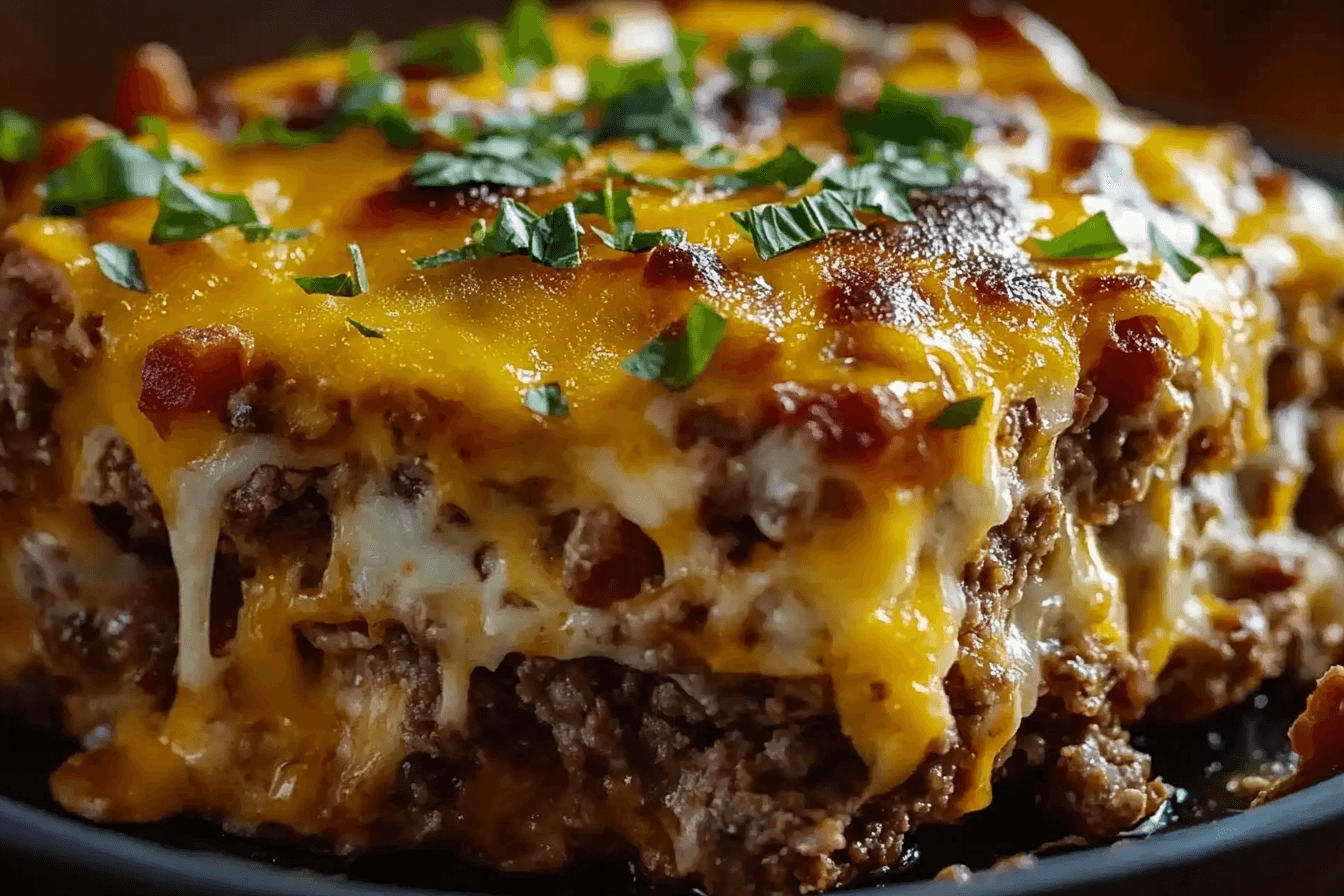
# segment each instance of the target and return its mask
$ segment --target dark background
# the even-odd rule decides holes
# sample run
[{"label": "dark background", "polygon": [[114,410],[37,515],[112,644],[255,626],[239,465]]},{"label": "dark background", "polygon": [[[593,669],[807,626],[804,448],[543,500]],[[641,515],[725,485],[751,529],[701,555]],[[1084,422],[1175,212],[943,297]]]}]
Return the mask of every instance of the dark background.
[{"label": "dark background", "polygon": [[[1309,156],[1328,157],[1344,149],[1344,0],[1026,0],[1025,5],[1045,15],[1076,41],[1100,75],[1125,98],[1182,118],[1243,121],[1272,144],[1295,143]],[[0,0],[0,106],[12,106],[47,119],[87,111],[105,118],[110,115],[117,59],[130,48],[149,40],[164,41],[181,51],[198,82],[216,77],[235,67],[285,54],[301,39],[313,35],[338,42],[360,28],[371,28],[388,38],[402,37],[427,24],[462,16],[500,16],[508,0],[378,0],[216,0]],[[838,0],[834,5],[872,16],[902,21],[955,14],[966,0]]]}]

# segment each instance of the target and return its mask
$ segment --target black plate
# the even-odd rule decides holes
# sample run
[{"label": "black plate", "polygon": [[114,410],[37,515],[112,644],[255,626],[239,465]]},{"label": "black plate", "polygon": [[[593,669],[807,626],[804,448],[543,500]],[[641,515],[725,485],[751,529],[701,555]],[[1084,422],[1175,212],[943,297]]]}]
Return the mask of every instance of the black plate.
[{"label": "black plate", "polygon": [[[995,855],[1030,849],[1041,842],[1040,822],[1027,803],[999,800],[964,827],[950,826],[922,839],[906,870],[887,875],[883,882],[844,891],[855,896],[1187,896],[1284,893],[1305,896],[1344,894],[1344,775],[1248,813],[1230,809],[1222,794],[1229,773],[1254,770],[1285,751],[1284,733],[1302,698],[1271,685],[1263,698],[1225,712],[1208,725],[1136,731],[1135,741],[1154,756],[1155,771],[1190,792],[1171,812],[1171,829],[1116,844],[1037,860],[1034,867],[980,872],[965,884],[923,880],[971,850],[984,866]],[[303,849],[224,835],[209,823],[191,819],[146,826],[99,827],[62,814],[47,794],[46,777],[70,747],[0,717],[0,893],[77,892],[84,896],[405,896],[685,896],[687,889],[662,890],[639,882],[624,864],[589,867],[557,875],[508,877],[469,867],[436,850],[344,861]],[[1335,154],[1281,140],[1277,134],[1256,134],[1278,160],[1339,186],[1344,185],[1344,162]],[[1147,98],[1134,104],[1186,122],[1209,119],[1200,110]],[[454,890],[399,886],[392,882],[426,885],[447,880]]]}]

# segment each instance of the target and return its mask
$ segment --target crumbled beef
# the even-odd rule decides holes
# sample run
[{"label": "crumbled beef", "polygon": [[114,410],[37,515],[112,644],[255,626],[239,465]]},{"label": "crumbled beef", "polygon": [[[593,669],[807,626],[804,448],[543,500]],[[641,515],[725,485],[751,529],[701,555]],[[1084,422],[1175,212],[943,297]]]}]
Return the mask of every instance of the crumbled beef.
[{"label": "crumbled beef", "polygon": [[663,557],[656,543],[635,524],[608,506],[602,506],[578,514],[563,546],[562,585],[578,605],[605,608],[638,595],[645,585],[660,583],[664,572]]},{"label": "crumbled beef", "polygon": [[75,491],[75,497],[90,504],[95,517],[103,528],[115,537],[124,549],[167,556],[167,538],[162,512],[144,477],[131,449],[114,429],[105,426],[85,436],[82,465],[86,475]]}]

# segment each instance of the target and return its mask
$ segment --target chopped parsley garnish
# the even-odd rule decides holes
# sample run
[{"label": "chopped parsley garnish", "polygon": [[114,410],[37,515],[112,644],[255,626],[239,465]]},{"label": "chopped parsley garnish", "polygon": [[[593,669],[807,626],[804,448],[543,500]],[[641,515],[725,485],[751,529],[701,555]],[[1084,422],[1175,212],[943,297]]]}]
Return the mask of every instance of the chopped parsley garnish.
[{"label": "chopped parsley garnish", "polygon": [[529,256],[535,261],[551,268],[568,268],[577,266],[581,263],[580,239],[583,229],[577,220],[574,203],[564,203],[542,217],[532,225],[529,237]]},{"label": "chopped parsley garnish", "polygon": [[346,320],[361,336],[368,338],[375,338],[380,339],[385,338],[385,334],[381,331],[366,325],[348,316]]},{"label": "chopped parsley garnish", "polygon": [[527,390],[524,395],[524,405],[530,410],[538,414],[549,416],[565,417],[569,415],[569,406],[566,398],[559,383],[551,382],[538,387]]},{"label": "chopped parsley garnish", "polygon": [[204,166],[202,160],[193,154],[171,146],[168,133],[166,120],[159,116],[143,115],[138,118],[138,128],[141,133],[153,137],[157,145],[151,152],[164,163],[174,163],[177,169],[184,174],[200,173]]},{"label": "chopped parsley garnish", "polygon": [[529,187],[553,183],[561,177],[568,163],[582,158],[589,148],[583,129],[582,115],[575,111],[544,116],[497,115],[486,121],[485,126],[463,145],[459,153],[428,151],[415,160],[410,172],[412,184],[422,187],[446,187],[472,183],[486,183],[504,186]]},{"label": "chopped parsley garnish", "polygon": [[871,151],[880,144],[889,142],[910,146],[920,146],[934,141],[950,150],[963,150],[969,141],[972,130],[970,122],[962,118],[945,114],[936,98],[909,93],[889,83],[884,86],[875,106],[870,110],[851,108],[843,110],[842,121],[855,150],[861,154]]},{"label": "chopped parsley garnish", "polygon": [[110,281],[123,288],[148,294],[149,290],[144,278],[136,251],[132,248],[109,242],[98,242],[91,247],[99,269]]},{"label": "chopped parsley garnish", "polygon": [[701,35],[678,31],[677,52],[621,66],[599,56],[593,59],[588,68],[588,102],[601,110],[601,123],[598,140],[630,138],[651,146],[678,148],[699,143],[699,131],[695,118],[694,102],[687,83],[693,74],[694,55],[704,46]]},{"label": "chopped parsley garnish", "polygon": [[331,139],[326,130],[290,130],[278,116],[270,115],[248,121],[241,126],[231,145],[234,149],[247,148],[264,142],[287,148],[302,148]]},{"label": "chopped parsley garnish", "polygon": [[1034,241],[1039,251],[1051,258],[1058,259],[1088,259],[1099,260],[1113,258],[1125,252],[1127,247],[1118,239],[1104,211],[1095,214],[1073,229],[1052,239]]},{"label": "chopped parsley garnish", "polygon": [[574,196],[573,205],[577,213],[599,215],[607,219],[613,228],[610,233],[595,227],[593,231],[605,245],[615,250],[627,252],[639,252],[646,251],[665,243],[680,243],[685,241],[685,231],[677,228],[657,231],[640,231],[635,229],[635,217],[629,198],[630,190],[616,190],[612,180],[608,178],[602,191],[586,191]]},{"label": "chopped parsley garnish", "polygon": [[744,211],[732,213],[732,217],[751,238],[761,259],[768,260],[793,249],[818,241],[831,232],[861,230],[862,226],[855,218],[844,197],[833,191],[825,190],[814,195],[806,197],[794,205],[774,204],[760,205]]},{"label": "chopped parsley garnish", "polygon": [[877,163],[864,163],[853,167],[831,170],[822,175],[822,185],[836,194],[851,208],[881,214],[898,221],[914,221],[915,217],[908,200],[908,186],[893,178],[886,167]]},{"label": "chopped parsley garnish", "polygon": [[737,48],[728,54],[726,61],[740,85],[761,84],[781,91],[785,96],[793,98],[823,98],[835,94],[845,63],[845,53],[837,45],[820,37],[810,27],[797,26],[775,39],[758,36],[746,37]]},{"label": "chopped parsley garnish", "polygon": [[65,166],[51,173],[44,184],[44,195],[41,214],[76,218],[90,210],[131,198],[156,197],[159,192],[165,169],[165,163],[144,147],[129,141],[118,133],[94,142]]},{"label": "chopped parsley garnish", "polygon": [[166,171],[163,177],[159,194],[159,210],[150,235],[150,242],[156,244],[194,240],[214,231],[228,226],[256,224],[258,220],[255,211],[246,197],[240,194],[228,194],[204,190],[185,181],[175,171]]},{"label": "chopped parsley garnish", "polygon": [[238,225],[247,242],[251,243],[264,241],[287,242],[307,237],[313,234],[312,228],[302,228],[280,229],[258,223]]},{"label": "chopped parsley garnish", "polygon": [[982,396],[975,396],[948,404],[931,423],[932,427],[938,429],[960,429],[974,424],[977,420],[986,399]]},{"label": "chopped parsley garnish", "polygon": [[33,119],[14,109],[0,109],[0,160],[7,162],[20,162],[30,160],[37,155],[40,145],[40,125]]},{"label": "chopped parsley garnish", "polygon": [[337,108],[337,117],[322,130],[329,140],[348,127],[362,124],[376,129],[389,145],[398,148],[412,148],[420,143],[420,135],[412,122],[404,105],[405,84],[399,76],[374,72],[355,78],[345,86]]},{"label": "chopped parsley garnish", "polygon": [[705,371],[725,332],[727,319],[708,305],[698,301],[689,308],[683,323],[675,324],[649,342],[622,363],[622,369],[640,379],[660,381],[670,389],[677,390],[688,387]]},{"label": "chopped parsley garnish", "polygon": [[721,144],[714,144],[701,152],[694,157],[689,159],[690,163],[700,168],[713,169],[731,167],[737,161],[737,153],[728,149]]},{"label": "chopped parsley garnish", "polygon": [[333,275],[310,275],[293,277],[294,281],[305,293],[328,295],[342,297],[352,297],[366,292],[368,288],[367,278],[365,274],[362,253],[358,245],[353,243],[348,246],[353,261],[355,274],[345,273]]},{"label": "chopped parsley garnish", "polygon": [[540,71],[556,65],[557,57],[547,31],[548,7],[542,0],[517,0],[510,11],[504,24],[501,42],[501,64],[504,80],[511,85],[517,85],[528,80]]},{"label": "chopped parsley garnish", "polygon": [[352,257],[357,294],[363,294],[369,292],[369,284],[362,251],[357,243],[349,243],[348,249]]},{"label": "chopped parsley garnish", "polygon": [[788,189],[796,188],[807,182],[818,169],[818,165],[792,145],[788,145],[779,156],[746,170],[719,175],[710,182],[715,190],[742,190],[748,188],[778,184]]},{"label": "chopped parsley garnish", "polygon": [[474,22],[427,28],[413,35],[407,43],[401,64],[405,66],[421,66],[434,69],[446,75],[457,76],[474,74],[484,70],[484,60],[479,44],[480,25]]},{"label": "chopped parsley garnish", "polygon": [[1154,224],[1149,221],[1148,232],[1151,240],[1155,248],[1163,259],[1175,272],[1183,282],[1188,282],[1193,276],[1201,271],[1201,267],[1191,259],[1181,254],[1174,244],[1162,234]]},{"label": "chopped parsley garnish", "polygon": [[1229,249],[1221,239],[1201,223],[1198,227],[1198,234],[1194,254],[1207,259],[1242,258],[1242,252]]},{"label": "chopped parsley garnish", "polygon": [[552,267],[560,268],[577,266],[581,260],[579,238],[584,230],[577,220],[574,203],[564,203],[542,218],[522,203],[506,198],[501,203],[495,219],[488,227],[482,219],[473,226],[471,243],[459,248],[412,260],[413,266],[421,270],[464,261],[525,253],[535,262]]},{"label": "chopped parsley garnish", "polygon": [[683,179],[640,175],[620,168],[609,156],[604,173],[609,177],[625,181],[637,186],[678,192],[686,188],[690,181]]}]

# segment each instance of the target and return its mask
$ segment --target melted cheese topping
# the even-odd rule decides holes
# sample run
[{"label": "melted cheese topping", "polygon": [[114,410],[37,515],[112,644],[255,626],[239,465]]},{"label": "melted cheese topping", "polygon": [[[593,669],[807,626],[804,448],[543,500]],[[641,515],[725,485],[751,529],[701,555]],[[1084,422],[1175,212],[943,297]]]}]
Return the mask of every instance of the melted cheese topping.
[{"label": "melted cheese topping", "polygon": [[[480,483],[550,479],[554,507],[615,506],[660,545],[668,584],[708,598],[708,626],[677,649],[718,672],[829,675],[843,727],[871,768],[874,793],[893,788],[948,742],[953,721],[942,681],[956,659],[965,606],[961,569],[1023,495],[1058,488],[1050,447],[1072,420],[1075,388],[1121,321],[1145,317],[1198,372],[1195,423],[1231,423],[1250,454],[1270,444],[1263,373],[1279,319],[1268,285],[1344,283],[1344,233],[1337,216],[1299,207],[1316,199],[1308,186],[1268,200],[1255,189],[1240,131],[1139,122],[1098,91],[1072,49],[1032,18],[983,35],[937,24],[887,31],[805,6],[706,2],[680,5],[676,24],[709,34],[709,68],[746,33],[808,24],[869,60],[846,73],[844,90],[888,80],[915,91],[968,95],[1011,114],[1024,133],[1009,140],[982,129],[972,156],[997,193],[893,232],[905,236],[841,235],[763,262],[729,213],[786,197],[768,186],[735,193],[634,191],[639,228],[678,227],[721,260],[725,274],[678,287],[645,283],[646,256],[620,254],[585,236],[581,267],[556,271],[513,256],[416,271],[409,259],[462,245],[481,210],[396,188],[416,153],[392,149],[367,128],[300,151],[264,146],[235,151],[195,123],[173,123],[171,140],[204,160],[199,186],[244,194],[274,227],[314,227],[315,237],[282,243],[248,243],[231,228],[188,243],[149,245],[155,202],[126,201],[74,220],[38,217],[32,192],[17,196],[7,237],[64,271],[75,318],[102,319],[103,350],[67,389],[55,422],[63,445],[77,445],[92,428],[111,425],[128,442],[167,515],[181,588],[181,690],[170,714],[125,720],[118,742],[159,744],[121,786],[122,816],[150,817],[194,803],[252,822],[279,820],[310,831],[294,788],[313,787],[297,757],[340,749],[352,768],[380,748],[395,767],[396,693],[301,706],[305,686],[276,634],[303,620],[398,620],[437,646],[444,682],[440,721],[460,722],[471,669],[494,666],[510,651],[565,657],[601,655],[656,669],[660,646],[611,634],[658,612],[652,596],[607,610],[576,606],[535,552],[536,518]],[[962,396],[988,397],[976,424],[954,432],[923,429],[905,463],[833,464],[781,430],[753,448],[751,488],[784,503],[809,500],[825,475],[856,483],[867,504],[859,520],[828,522],[743,566],[727,567],[708,551],[695,516],[703,476],[671,440],[667,420],[691,406],[751,407],[781,382],[884,390],[917,422]],[[1062,546],[1013,615],[1002,658],[1013,696],[984,726],[968,809],[987,803],[994,759],[1035,703],[1042,659],[1070,624],[1123,651],[1133,645],[1155,674],[1200,608],[1195,576],[1172,551],[1189,512],[1160,475],[1143,516],[1128,521],[1123,556],[1105,556],[1094,531],[1066,510]],[[464,408],[474,442],[430,448],[437,491],[412,504],[392,496],[374,474],[335,507],[335,555],[319,595],[299,593],[278,569],[258,576],[228,657],[209,656],[208,587],[223,498],[263,462],[308,469],[352,457],[370,469],[398,456],[374,397],[420,393]],[[151,343],[187,326],[237,325],[293,385],[291,415],[348,401],[351,426],[315,435],[311,450],[231,437],[212,419],[185,420],[165,438],[136,410],[142,362]],[[499,104],[547,109],[575,94],[573,80],[593,53],[629,58],[662,50],[671,24],[659,11],[617,5],[611,42],[588,32],[580,15],[557,14],[551,26],[562,64],[526,92],[510,91],[492,74],[410,84],[407,101],[415,112]],[[699,298],[730,318],[727,335],[704,377],[669,403],[661,386],[624,375],[618,364]],[[236,714],[265,718],[293,740],[269,754],[288,772],[248,807],[207,779],[203,731]],[[248,70],[226,85],[244,118],[277,111],[295,86],[331,86],[344,75],[343,57],[322,56]],[[531,190],[525,200],[541,213],[600,182],[608,159],[646,176],[694,176],[683,156],[618,143],[605,146],[557,185]],[[1104,209],[1131,250],[1111,262],[1050,262],[1027,254],[1027,237],[1060,234]],[[770,158],[792,142],[820,160],[846,149],[836,105],[794,108],[774,135],[744,149],[743,165]],[[1196,218],[1244,249],[1249,263],[1210,260],[1189,284],[1176,279],[1147,241],[1148,220],[1188,250]],[[995,439],[1011,404],[1035,400],[1046,447],[1021,469],[1005,469]],[[353,299],[304,294],[291,278],[347,270],[349,242],[362,246],[372,289]],[[137,248],[150,294],[114,287],[98,270],[89,247],[104,240]],[[471,567],[478,537],[435,527],[441,502],[459,504],[507,560],[481,582]],[[163,803],[134,790],[166,765],[208,795]],[[529,386],[561,381],[572,414],[543,420],[521,404]],[[881,315],[837,325],[835,307],[854,280]],[[225,699],[217,673],[222,666],[250,670],[255,706]],[[1161,568],[1161,588],[1127,592],[1110,564]],[[1102,140],[1119,167],[1071,170],[1073,153]],[[743,620],[765,607],[764,640],[752,648],[738,638]],[[860,363],[837,363],[837,332],[863,347]],[[346,318],[382,330],[386,339],[363,339]]]}]

